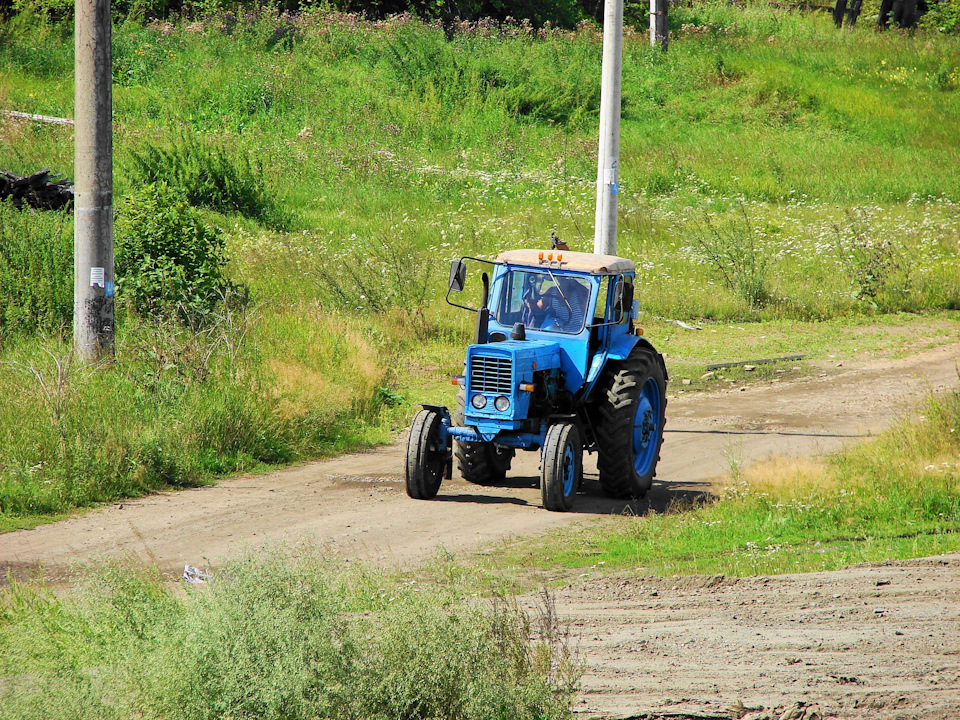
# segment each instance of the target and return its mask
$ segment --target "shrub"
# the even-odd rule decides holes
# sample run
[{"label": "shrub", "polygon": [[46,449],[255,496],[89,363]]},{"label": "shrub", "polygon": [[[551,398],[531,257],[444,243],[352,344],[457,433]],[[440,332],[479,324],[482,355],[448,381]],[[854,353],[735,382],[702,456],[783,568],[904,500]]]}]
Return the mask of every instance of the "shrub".
[{"label": "shrub", "polygon": [[71,325],[73,308],[73,223],[67,212],[39,212],[15,209],[10,201],[0,201],[0,340],[11,333],[60,332]]},{"label": "shrub", "polygon": [[960,0],[939,0],[928,4],[928,11],[920,19],[918,25],[922,28],[935,30],[945,33],[960,33]]},{"label": "shrub", "polygon": [[379,236],[371,240],[362,239],[352,236],[346,248],[316,263],[313,270],[321,282],[322,297],[329,306],[347,310],[369,310],[379,314],[398,309],[405,313],[421,315],[428,299],[431,276],[436,270],[435,260],[421,249],[399,237]]},{"label": "shrub", "polygon": [[842,269],[856,287],[855,297],[875,308],[885,305],[892,309],[899,309],[912,288],[913,263],[910,254],[900,238],[872,227],[869,216],[864,212],[847,211],[847,221],[842,225],[834,223],[836,249]]},{"label": "shrub", "polygon": [[176,143],[166,146],[147,144],[141,151],[133,151],[131,173],[135,180],[145,184],[164,183],[179,191],[191,206],[205,207],[224,213],[237,213],[275,228],[285,227],[289,222],[277,205],[267,188],[260,167],[255,170],[246,154],[234,157],[221,145],[203,143],[192,135],[183,135]]},{"label": "shrub", "polygon": [[118,294],[136,313],[157,317],[175,317],[196,328],[208,323],[208,315],[220,301],[242,300],[245,291],[243,287],[227,279],[223,273],[226,262],[224,238],[220,232],[204,223],[196,210],[188,205],[179,193],[163,183],[153,183],[123,203],[117,217],[116,252],[116,272],[118,279]]},{"label": "shrub", "polygon": [[7,650],[0,658],[0,674],[10,680],[0,685],[0,718],[55,717],[89,718],[128,717],[206,720],[214,718],[258,718],[265,720],[431,719],[436,720],[559,720],[567,717],[579,672],[547,599],[539,614],[528,614],[513,602],[464,600],[454,588],[435,587],[420,593],[418,584],[385,579],[368,572],[345,569],[322,557],[319,550],[303,547],[296,552],[266,552],[231,563],[196,592],[168,589],[168,583],[116,564],[96,567],[81,594],[43,596],[15,586],[0,596],[0,644]]},{"label": "shrub", "polygon": [[723,224],[719,224],[709,215],[705,215],[695,237],[698,250],[730,292],[753,308],[763,307],[771,298],[766,282],[771,258],[762,241],[762,232],[751,223],[742,205],[739,217],[733,216]]}]

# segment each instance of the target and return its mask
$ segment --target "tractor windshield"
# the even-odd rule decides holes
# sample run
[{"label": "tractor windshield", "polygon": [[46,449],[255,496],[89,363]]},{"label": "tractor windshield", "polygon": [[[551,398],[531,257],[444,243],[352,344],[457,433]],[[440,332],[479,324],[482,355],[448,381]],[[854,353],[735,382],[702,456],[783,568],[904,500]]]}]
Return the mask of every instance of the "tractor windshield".
[{"label": "tractor windshield", "polygon": [[568,275],[538,271],[511,270],[502,278],[503,288],[495,316],[498,323],[507,327],[521,321],[527,328],[574,334],[578,333],[583,329],[590,296],[590,284],[588,280]]}]

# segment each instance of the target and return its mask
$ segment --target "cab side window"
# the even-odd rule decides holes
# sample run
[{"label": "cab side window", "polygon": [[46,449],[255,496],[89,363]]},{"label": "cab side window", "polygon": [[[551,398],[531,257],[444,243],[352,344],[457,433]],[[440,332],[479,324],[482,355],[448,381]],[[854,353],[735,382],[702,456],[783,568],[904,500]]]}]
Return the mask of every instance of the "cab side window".
[{"label": "cab side window", "polygon": [[608,310],[607,306],[608,302],[608,290],[616,278],[608,278],[601,280],[599,288],[592,324],[599,325],[608,321],[606,317]]},{"label": "cab side window", "polygon": [[633,300],[633,291],[634,289],[631,278],[626,276],[620,276],[611,278],[611,299],[610,318],[609,322],[618,323],[618,324],[626,321],[630,313]]},{"label": "cab side window", "polygon": [[522,272],[510,272],[507,277],[506,285],[501,306],[497,314],[497,320],[500,324],[508,326],[520,321],[523,307],[523,286],[527,274]]},{"label": "cab side window", "polygon": [[630,309],[633,304],[633,279],[623,275],[610,278],[610,306],[607,310],[607,322],[617,324],[625,322],[630,313]]}]

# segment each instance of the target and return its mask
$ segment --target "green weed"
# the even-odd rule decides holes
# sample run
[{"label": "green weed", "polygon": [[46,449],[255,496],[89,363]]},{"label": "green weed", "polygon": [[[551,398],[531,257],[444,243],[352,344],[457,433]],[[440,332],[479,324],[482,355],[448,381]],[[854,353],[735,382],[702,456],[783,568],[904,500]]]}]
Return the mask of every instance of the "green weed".
[{"label": "green weed", "polygon": [[43,7],[41,3],[19,3],[18,12],[7,21],[0,24],[0,57],[5,68],[16,68],[24,72],[47,78],[51,78],[70,73],[74,63],[72,36],[73,27],[72,18],[67,21],[57,18],[56,2],[51,2],[49,8]]},{"label": "green weed", "polygon": [[697,247],[728,289],[752,308],[762,307],[769,301],[770,295],[767,286],[767,276],[771,254],[767,248],[762,246],[765,233],[757,233],[745,211],[741,206],[739,215],[732,216],[722,228],[709,216],[705,216],[696,236]]},{"label": "green weed", "polygon": [[217,571],[208,585],[177,592],[150,573],[123,565],[102,566],[90,571],[79,590],[64,597],[15,583],[3,593],[0,614],[0,698],[0,717],[85,717],[206,718],[214,717],[303,718],[368,718],[421,717],[458,719],[515,718],[567,718],[580,670],[547,600],[540,612],[529,614],[509,600],[464,600],[454,588],[420,586],[378,576],[362,569],[346,570],[316,549],[298,548],[296,553],[275,551],[244,558]]},{"label": "green weed", "polygon": [[204,142],[190,135],[183,135],[175,142],[166,146],[147,144],[143,149],[131,151],[132,175],[136,181],[146,184],[163,183],[182,194],[188,203],[196,207],[205,207],[225,213],[236,213],[274,227],[283,227],[287,220],[277,206],[264,181],[262,167],[255,168],[246,153],[237,157],[218,144]]}]

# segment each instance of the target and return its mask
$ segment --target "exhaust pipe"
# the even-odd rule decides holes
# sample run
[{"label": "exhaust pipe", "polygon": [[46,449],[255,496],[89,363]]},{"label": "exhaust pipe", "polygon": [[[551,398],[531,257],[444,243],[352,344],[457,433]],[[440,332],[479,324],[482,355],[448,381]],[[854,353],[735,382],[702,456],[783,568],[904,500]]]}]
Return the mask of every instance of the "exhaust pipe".
[{"label": "exhaust pipe", "polygon": [[486,344],[488,340],[488,324],[490,312],[487,306],[489,295],[489,275],[485,272],[481,276],[482,282],[482,294],[481,303],[477,315],[474,344]]}]

